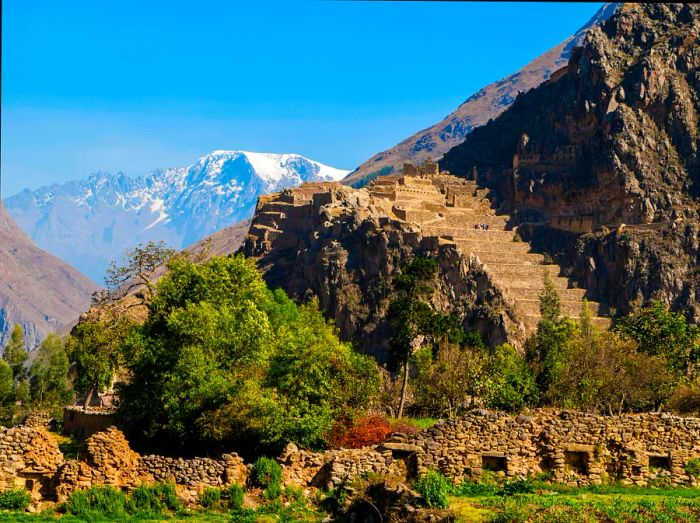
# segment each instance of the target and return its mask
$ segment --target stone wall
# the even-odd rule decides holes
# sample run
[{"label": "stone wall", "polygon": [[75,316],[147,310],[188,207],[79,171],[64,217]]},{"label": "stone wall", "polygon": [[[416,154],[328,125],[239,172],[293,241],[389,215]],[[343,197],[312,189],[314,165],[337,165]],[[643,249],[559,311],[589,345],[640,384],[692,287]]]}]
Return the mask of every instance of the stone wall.
[{"label": "stone wall", "polygon": [[[661,413],[614,416],[600,416],[572,411],[538,410],[516,416],[479,409],[460,418],[440,423],[430,429],[411,435],[395,433],[381,445],[359,449],[335,449],[317,453],[301,450],[291,444],[278,459],[283,468],[283,482],[287,485],[328,489],[373,474],[402,481],[436,470],[457,481],[468,479],[477,480],[487,472],[506,478],[548,473],[553,481],[572,485],[599,484],[610,481],[639,485],[660,482],[672,485],[698,486],[698,480],[685,472],[687,461],[700,458],[700,419],[677,417]],[[35,500],[50,499],[64,500],[75,490],[102,484],[129,490],[143,483],[174,482],[181,496],[192,501],[203,487],[245,483],[250,469],[237,454],[226,454],[217,459],[205,457],[185,459],[154,455],[142,456],[132,450],[121,432],[113,427],[89,437],[76,460],[65,461],[54,438],[40,428],[0,429],[0,491],[18,486],[28,489]]]},{"label": "stone wall", "polygon": [[477,480],[487,471],[503,477],[521,477],[548,472],[554,481],[571,485],[600,484],[609,481],[619,481],[623,484],[645,485],[655,481],[663,481],[675,485],[698,485],[697,479],[684,472],[685,464],[691,459],[700,457],[700,419],[675,417],[667,414],[648,414],[613,416],[600,416],[576,412],[538,410],[529,415],[514,416],[479,409],[459,419],[448,421],[414,435],[393,434],[383,445],[355,450],[344,449],[317,454],[302,451],[286,452],[280,460],[284,467],[286,481],[297,484],[333,487],[371,472],[383,475],[402,476],[421,475],[432,469],[458,481],[468,479]]},{"label": "stone wall", "polygon": [[530,415],[510,416],[504,413],[476,410],[462,418],[445,422],[417,435],[395,440],[414,447],[418,474],[434,469],[459,480],[468,477],[480,477],[486,469],[509,476],[522,476],[544,472],[550,473],[555,481],[576,484],[599,484],[609,479],[627,484],[647,485],[648,481],[667,476],[673,484],[695,484],[695,480],[683,470],[689,459],[700,458],[700,419],[675,417],[667,414],[648,414],[613,416],[603,416],[567,411],[537,411]]},{"label": "stone wall", "polygon": [[176,458],[154,455],[149,455],[141,457],[141,465],[143,472],[150,474],[158,482],[169,482],[190,487],[209,486],[222,486],[234,483],[242,484],[246,482],[248,470],[242,459],[236,453],[222,455],[221,459],[205,458],[198,457],[190,459]]},{"label": "stone wall", "polygon": [[54,477],[59,467],[63,462],[63,456],[56,442],[40,429],[29,427],[12,428],[8,429],[0,427],[0,491],[16,487],[23,487],[29,491],[34,499],[40,499],[51,491],[54,486]]},{"label": "stone wall", "polygon": [[77,460],[67,461],[59,471],[57,497],[63,500],[76,489],[89,487],[95,485],[108,485],[123,489],[129,490],[141,484],[148,484],[156,482],[170,482],[193,495],[204,487],[213,486],[223,486],[233,483],[244,483],[247,476],[247,468],[242,459],[236,454],[225,454],[219,459],[197,457],[190,459],[174,458],[156,455],[142,456],[132,450],[123,433],[113,426],[105,431],[97,433],[88,438]]},{"label": "stone wall", "polygon": [[121,489],[130,490],[141,484],[151,484],[157,482],[172,482],[178,487],[178,491],[183,497],[194,499],[198,491],[207,486],[224,486],[234,483],[243,484],[248,476],[248,468],[237,454],[224,454],[220,459],[206,458],[178,459],[155,455],[141,456],[132,450],[123,433],[114,427],[94,434],[86,440],[76,459],[65,460],[54,436],[41,429],[26,427],[7,429],[0,427],[0,491],[18,487],[27,488],[35,501],[46,500],[65,501],[73,491],[99,485],[106,485]]},{"label": "stone wall", "polygon": [[81,407],[65,407],[63,413],[63,429],[65,433],[82,438],[88,437],[98,432],[104,431],[115,424],[115,418],[114,411],[89,408],[85,410]]}]

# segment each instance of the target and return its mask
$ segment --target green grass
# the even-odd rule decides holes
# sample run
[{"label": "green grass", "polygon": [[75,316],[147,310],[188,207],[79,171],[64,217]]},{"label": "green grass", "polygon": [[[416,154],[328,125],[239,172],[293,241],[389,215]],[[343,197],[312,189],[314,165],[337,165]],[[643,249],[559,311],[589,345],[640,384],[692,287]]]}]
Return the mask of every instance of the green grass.
[{"label": "green grass", "polygon": [[420,430],[424,430],[433,427],[438,421],[437,419],[429,418],[417,418],[406,417],[399,419],[395,418],[391,418],[391,423],[397,423],[409,425],[416,427]]},{"label": "green grass", "polygon": [[594,522],[607,523],[667,523],[700,521],[700,488],[661,489],[644,487],[627,487],[613,484],[597,486],[573,487],[531,481],[535,493],[507,495],[508,489],[497,489],[492,485],[466,484],[453,489],[453,493],[449,498],[449,506],[457,514],[457,521],[462,523],[483,522],[504,523],[524,521],[542,523]]},{"label": "green grass", "polygon": [[141,514],[129,516],[112,517],[92,516],[88,519],[70,515],[58,515],[52,511],[49,512],[40,514],[32,514],[12,512],[0,512],[0,522],[15,522],[19,523],[26,522],[32,523],[39,522],[82,523],[88,522],[101,523],[111,522],[118,523],[159,522],[177,522],[208,523],[231,522],[233,517],[229,514],[219,513],[183,512],[171,516],[165,515],[154,515],[150,516]]}]

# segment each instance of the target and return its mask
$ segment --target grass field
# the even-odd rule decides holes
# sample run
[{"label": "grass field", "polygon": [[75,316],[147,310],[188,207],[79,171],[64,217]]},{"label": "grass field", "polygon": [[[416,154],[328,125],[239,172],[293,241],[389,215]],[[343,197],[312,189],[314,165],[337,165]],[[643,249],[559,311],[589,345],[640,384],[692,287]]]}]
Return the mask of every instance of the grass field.
[{"label": "grass field", "polygon": [[537,491],[531,494],[518,494],[510,496],[491,495],[453,495],[449,497],[450,508],[456,513],[458,523],[482,522],[507,523],[524,522],[561,523],[576,522],[645,523],[700,522],[700,489],[655,489],[614,486],[575,488],[563,487]]}]

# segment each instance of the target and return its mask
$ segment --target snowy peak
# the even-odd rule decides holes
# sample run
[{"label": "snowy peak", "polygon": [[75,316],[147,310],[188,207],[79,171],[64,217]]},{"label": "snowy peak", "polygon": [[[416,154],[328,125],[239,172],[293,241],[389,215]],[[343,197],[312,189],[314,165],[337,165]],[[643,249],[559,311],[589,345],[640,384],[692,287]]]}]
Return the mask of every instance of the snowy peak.
[{"label": "snowy peak", "polygon": [[34,191],[26,190],[6,200],[7,209],[23,230],[43,248],[70,263],[96,281],[101,281],[106,267],[126,249],[140,242],[152,240],[163,240],[175,248],[183,248],[223,228],[251,217],[260,195],[296,186],[306,181],[336,181],[345,177],[349,171],[334,168],[296,154],[282,154],[229,150],[215,150],[185,167],[159,169],[140,177],[131,178],[123,174],[95,173],[83,179],[44,187]]}]

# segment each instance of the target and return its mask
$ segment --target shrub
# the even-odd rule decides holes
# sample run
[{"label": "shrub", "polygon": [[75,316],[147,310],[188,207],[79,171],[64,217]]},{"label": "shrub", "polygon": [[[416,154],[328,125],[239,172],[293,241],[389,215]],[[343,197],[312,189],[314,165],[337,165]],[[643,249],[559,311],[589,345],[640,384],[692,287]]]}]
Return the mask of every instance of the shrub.
[{"label": "shrub", "polygon": [[199,504],[204,508],[212,508],[218,504],[221,499],[222,493],[220,489],[211,487],[207,487],[199,494],[198,499]]},{"label": "shrub", "polygon": [[511,496],[517,494],[531,494],[534,492],[534,488],[532,484],[529,480],[524,479],[522,480],[510,481],[505,483],[499,494],[505,496]]},{"label": "shrub", "polygon": [[254,464],[250,472],[249,480],[251,485],[265,489],[266,496],[270,499],[274,499],[278,497],[280,493],[281,476],[282,470],[279,464],[273,459],[265,457],[260,457]]},{"label": "shrub", "polygon": [[338,421],[333,429],[330,442],[333,446],[343,448],[359,448],[378,444],[384,441],[388,435],[395,431],[391,424],[383,415],[375,414],[356,418],[353,420],[346,419]]},{"label": "shrub", "polygon": [[102,486],[97,487],[92,487],[86,490],[76,491],[71,494],[66,504],[66,508],[69,513],[81,517],[88,517],[94,515],[105,517],[123,516],[125,514],[126,502],[126,497],[123,492],[112,487]]},{"label": "shrub", "polygon": [[447,495],[450,491],[451,485],[445,477],[441,473],[431,471],[417,481],[415,488],[418,493],[422,496],[427,507],[443,508],[447,508],[448,504]]},{"label": "shrub", "polygon": [[700,478],[700,459],[694,458],[688,461],[685,465],[684,469],[686,473],[695,478]]},{"label": "shrub", "polygon": [[0,493],[0,509],[5,510],[18,510],[16,511],[24,510],[28,507],[31,501],[31,497],[29,493],[23,489],[19,488],[15,488]]},{"label": "shrub", "polygon": [[166,509],[174,512],[180,509],[181,505],[176,493],[175,486],[170,483],[161,483],[151,486],[141,485],[131,492],[126,507],[128,512],[133,513],[139,512],[156,513],[161,513]]},{"label": "shrub", "polygon": [[227,502],[228,509],[234,511],[238,511],[242,509],[243,504],[245,495],[245,491],[243,487],[237,484],[233,484],[228,487],[222,490],[222,496]]},{"label": "shrub", "polygon": [[498,486],[494,484],[489,484],[480,482],[464,481],[452,489],[453,494],[457,496],[491,496],[496,494],[499,490]]}]

